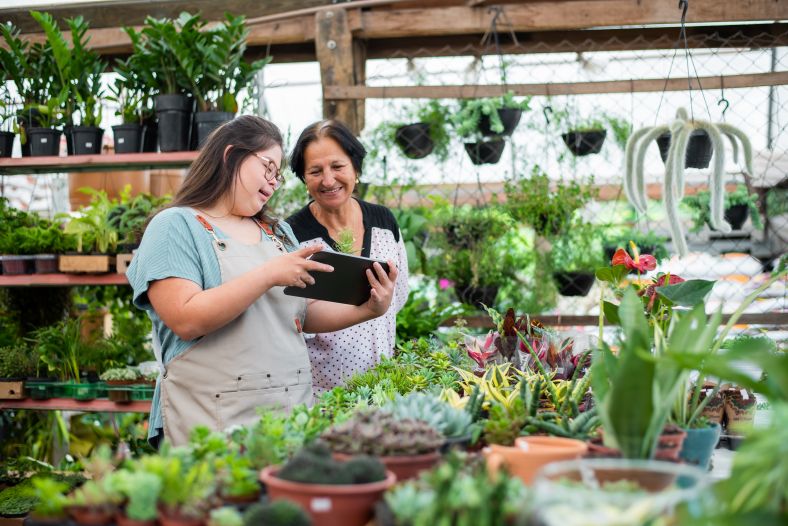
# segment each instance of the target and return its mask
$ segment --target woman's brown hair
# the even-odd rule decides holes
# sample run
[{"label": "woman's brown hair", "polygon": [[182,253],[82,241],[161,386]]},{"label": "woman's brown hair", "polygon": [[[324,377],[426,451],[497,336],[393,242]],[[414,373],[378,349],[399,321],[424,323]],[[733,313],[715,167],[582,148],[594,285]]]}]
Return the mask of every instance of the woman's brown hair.
[{"label": "woman's brown hair", "polygon": [[[237,177],[242,162],[255,152],[277,146],[283,149],[283,141],[280,131],[273,123],[257,116],[245,115],[236,118],[222,125],[211,133],[202,147],[200,153],[191,166],[182,186],[176,194],[172,202],[167,207],[182,207],[203,208],[212,206],[231,191],[233,183]],[[276,220],[266,215],[266,205],[253,217],[268,224],[275,224]],[[225,158],[225,149],[231,146]]]}]

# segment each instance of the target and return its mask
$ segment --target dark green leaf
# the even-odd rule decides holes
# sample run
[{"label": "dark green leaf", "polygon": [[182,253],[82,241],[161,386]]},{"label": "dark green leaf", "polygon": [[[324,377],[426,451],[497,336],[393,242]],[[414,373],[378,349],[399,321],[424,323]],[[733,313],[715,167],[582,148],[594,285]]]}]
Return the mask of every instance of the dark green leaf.
[{"label": "dark green leaf", "polygon": [[657,293],[674,304],[688,307],[692,307],[704,301],[711,290],[715,282],[707,280],[688,280],[678,284],[661,286],[656,288]]}]

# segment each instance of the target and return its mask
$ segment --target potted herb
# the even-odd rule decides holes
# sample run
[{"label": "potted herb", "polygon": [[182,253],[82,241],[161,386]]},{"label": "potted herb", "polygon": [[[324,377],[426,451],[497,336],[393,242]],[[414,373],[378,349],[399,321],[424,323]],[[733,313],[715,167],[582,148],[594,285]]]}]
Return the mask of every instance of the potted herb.
[{"label": "potted herb", "polygon": [[182,40],[186,32],[189,36],[186,40],[191,52],[190,56],[179,57],[197,106],[197,111],[194,115],[194,129],[192,133],[192,146],[199,148],[213,130],[223,123],[232,119],[238,110],[238,97],[240,92],[252,85],[256,74],[271,61],[271,56],[251,62],[245,62],[244,57],[249,30],[245,26],[245,17],[225,13],[225,20],[208,30],[195,33],[189,28],[200,29],[200,24],[183,23],[181,31]]},{"label": "potted herb", "polygon": [[383,410],[357,411],[349,420],[334,425],[320,436],[335,453],[346,456],[355,455],[370,455],[378,457],[385,466],[395,474],[400,481],[417,476],[420,472],[433,466],[440,458],[439,449],[445,440],[444,436],[430,425],[418,420],[402,420]]},{"label": "potted herb", "polygon": [[[758,197],[749,193],[745,185],[739,183],[733,191],[724,193],[724,219],[729,223],[732,230],[740,230],[748,217],[752,218],[753,228],[762,229],[763,225],[758,207]],[[682,201],[693,213],[693,232],[698,232],[706,225],[711,226],[710,211],[710,201],[711,197],[708,191],[702,190],[694,195],[686,196]]]},{"label": "potted herb", "polygon": [[[261,481],[266,485],[269,497],[273,501],[286,499],[296,503],[308,512],[315,526],[364,526],[372,516],[373,506],[382,496],[384,492],[394,484],[396,477],[377,460],[367,456],[358,456],[343,462],[333,459],[329,448],[319,441],[302,449],[282,467],[270,466],[262,470]],[[324,505],[314,506],[315,498],[323,499]]]},{"label": "potted herb", "polygon": [[595,280],[595,269],[605,264],[600,235],[598,230],[590,224],[578,222],[563,236],[555,240],[550,255],[554,278],[560,294],[566,296],[584,296],[588,294]]},{"label": "potted herb", "polygon": [[515,220],[530,225],[540,237],[552,237],[565,233],[571,224],[572,218],[576,210],[582,209],[595,195],[589,187],[577,181],[553,180],[538,166],[534,166],[529,177],[507,180],[504,187],[507,209]]},{"label": "potted herb", "polygon": [[24,379],[34,375],[35,371],[35,363],[28,349],[20,343],[20,345],[0,347],[0,399],[21,399],[25,398],[24,385]]},{"label": "potted herb", "polygon": [[124,471],[117,472],[113,476],[115,487],[125,499],[125,503],[116,515],[117,526],[154,526],[157,515],[156,505],[161,489],[161,480],[156,475],[142,471]]}]

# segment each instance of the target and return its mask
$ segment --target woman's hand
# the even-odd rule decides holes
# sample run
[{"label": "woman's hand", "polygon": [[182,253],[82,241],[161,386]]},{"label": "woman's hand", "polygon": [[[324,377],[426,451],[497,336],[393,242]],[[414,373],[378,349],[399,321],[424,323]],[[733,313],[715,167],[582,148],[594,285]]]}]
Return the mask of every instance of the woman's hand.
[{"label": "woman's hand", "polygon": [[371,270],[366,271],[369,282],[372,287],[370,298],[366,303],[366,307],[377,317],[386,313],[392,301],[395,288],[395,284],[398,274],[397,268],[392,260],[387,260],[388,265],[390,270],[388,276],[385,272],[383,268],[379,263],[375,262],[373,266],[375,273]]},{"label": "woman's hand", "polygon": [[294,286],[302,288],[314,284],[315,280],[309,273],[309,271],[331,272],[335,269],[332,266],[307,259],[312,255],[323,250],[322,245],[315,245],[301,248],[295,251],[272,259],[263,264],[264,271],[272,286]]}]

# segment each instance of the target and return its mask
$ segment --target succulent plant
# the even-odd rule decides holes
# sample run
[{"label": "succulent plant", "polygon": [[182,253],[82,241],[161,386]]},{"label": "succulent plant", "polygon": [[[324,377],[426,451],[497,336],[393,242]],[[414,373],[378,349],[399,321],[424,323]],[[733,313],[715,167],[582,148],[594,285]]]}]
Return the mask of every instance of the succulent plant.
[{"label": "succulent plant", "polygon": [[432,426],[422,421],[409,419],[401,419],[389,412],[378,410],[358,411],[348,420],[334,426],[322,434],[322,439],[326,441],[333,451],[346,454],[364,454],[376,456],[403,456],[424,454],[436,451],[445,441],[444,436]]},{"label": "succulent plant", "polygon": [[243,516],[243,522],[244,526],[311,526],[312,522],[307,513],[297,505],[292,502],[285,500],[281,500],[262,504],[255,504],[247,508]]},{"label": "succulent plant", "polygon": [[411,419],[425,422],[448,438],[466,436],[471,433],[472,417],[468,412],[453,408],[448,404],[440,400],[435,396],[426,393],[414,392],[406,396],[397,395],[395,399],[384,408],[400,419]]},{"label": "succulent plant", "polygon": [[136,369],[129,367],[123,367],[121,368],[115,368],[109,369],[100,375],[100,379],[103,381],[134,381],[139,378],[139,374]]},{"label": "succulent plant", "polygon": [[237,509],[230,507],[223,507],[221,508],[211,510],[208,521],[208,526],[243,526],[244,522],[243,518]]}]

